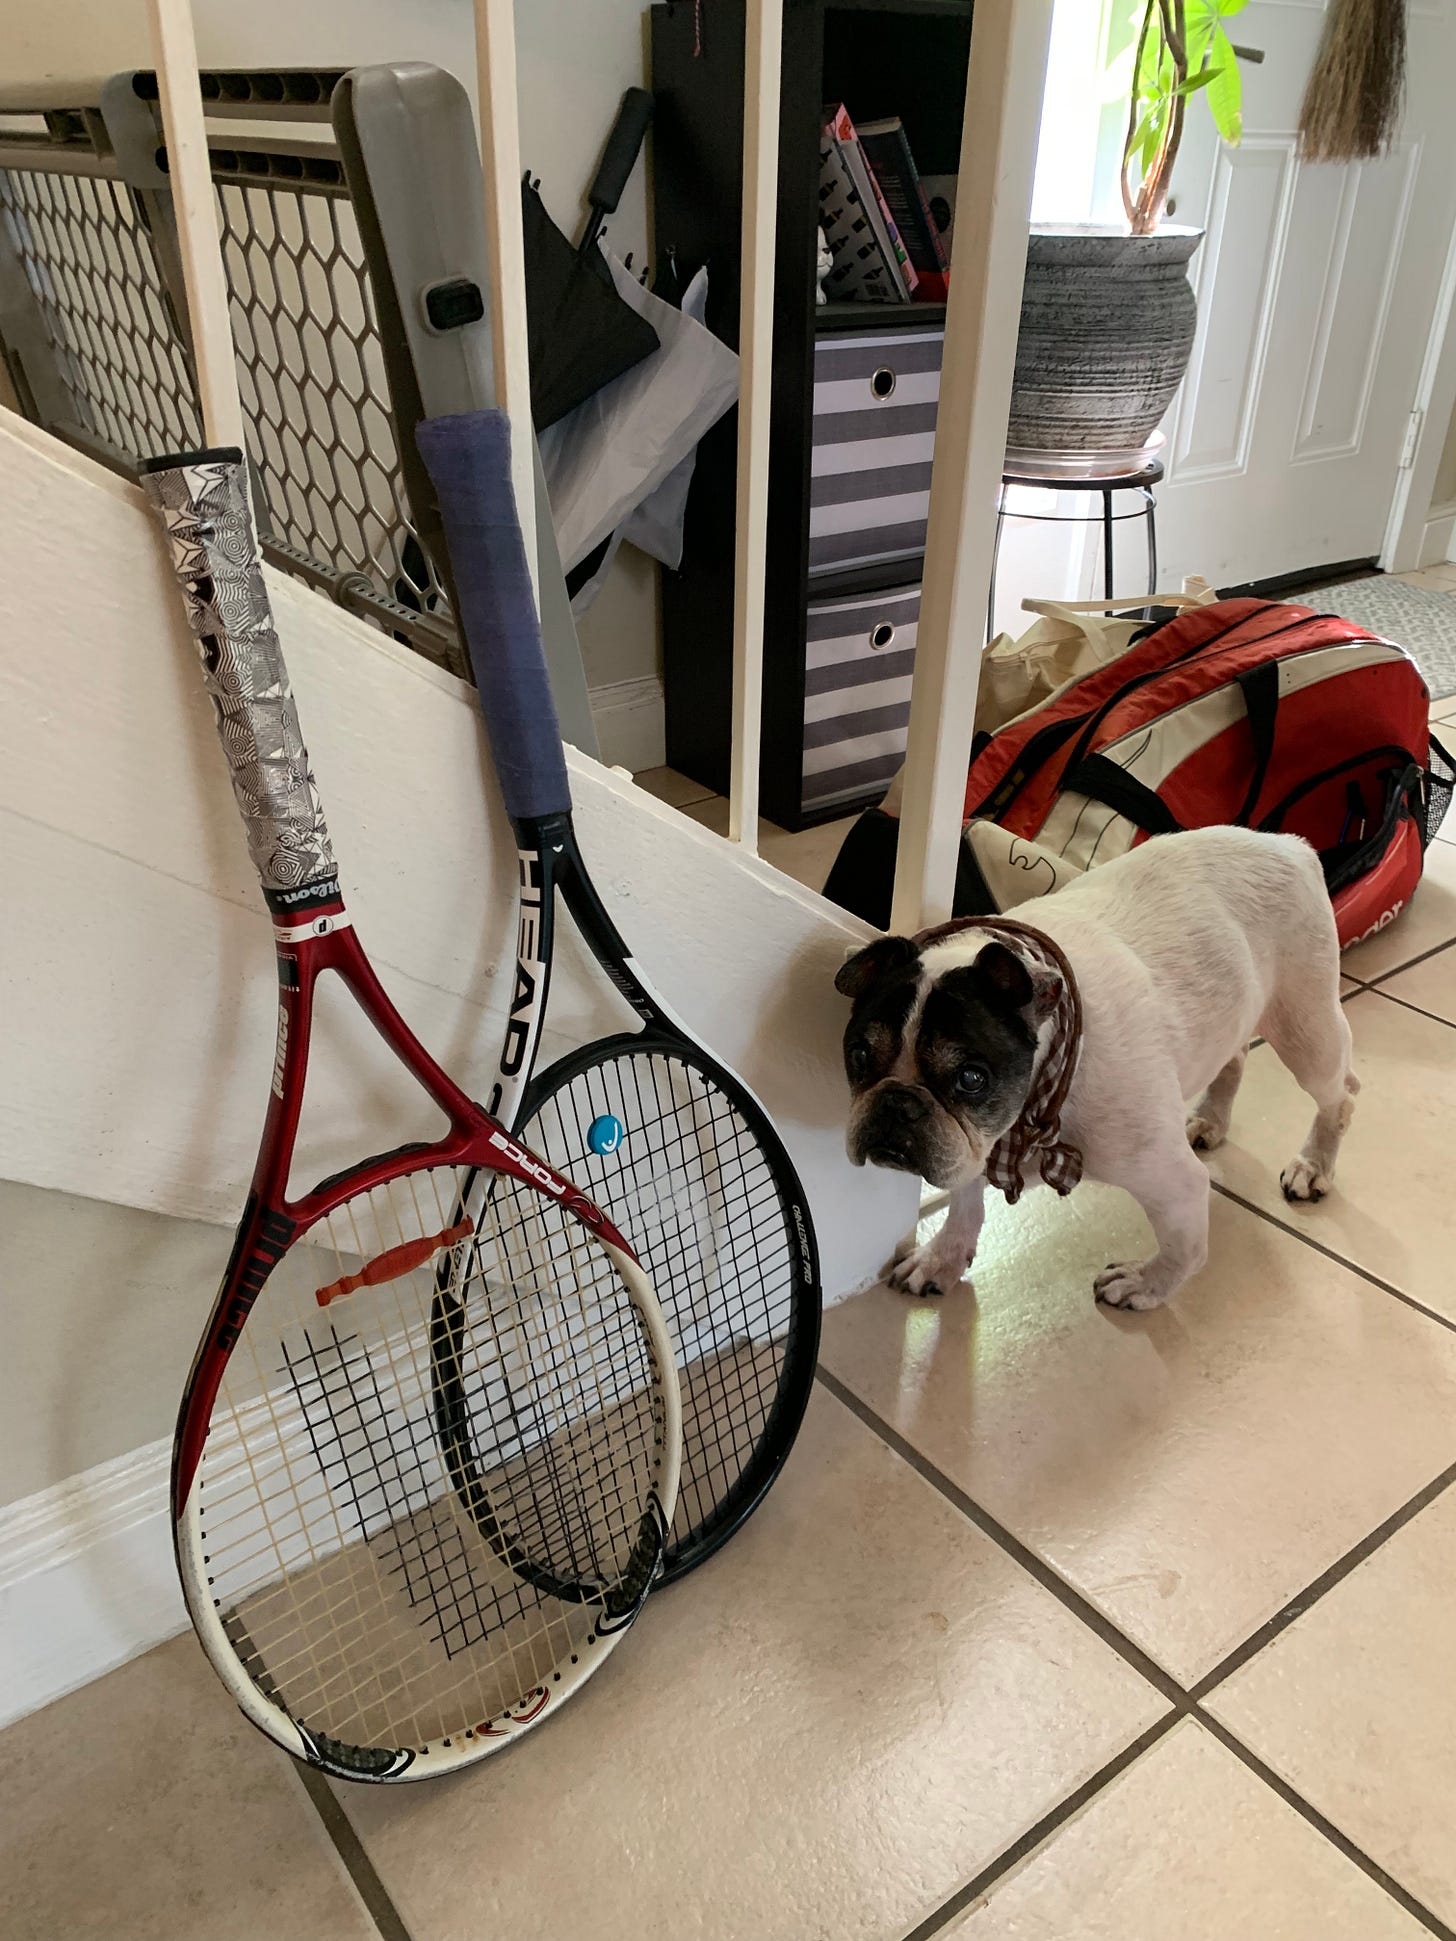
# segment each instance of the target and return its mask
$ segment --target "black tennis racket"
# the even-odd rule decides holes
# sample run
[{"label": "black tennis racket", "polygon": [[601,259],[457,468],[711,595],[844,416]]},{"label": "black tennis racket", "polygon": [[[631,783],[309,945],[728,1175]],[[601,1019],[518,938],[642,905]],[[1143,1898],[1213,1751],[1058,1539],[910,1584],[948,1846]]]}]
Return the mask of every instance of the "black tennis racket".
[{"label": "black tennis racket", "polygon": [[[521,907],[514,994],[491,1108],[528,1144],[575,1180],[628,1232],[653,1283],[677,1349],[683,1421],[682,1470],[662,1581],[671,1581],[713,1553],[756,1507],[784,1461],[803,1418],[816,1360],[821,1305],[816,1246],[803,1189],[767,1113],[742,1081],[701,1045],[651,989],[593,886],[573,833],[568,779],[510,481],[510,422],[496,409],[429,419],[417,426],[417,444],[436,488],[464,632],[503,794],[519,845]],[[641,1019],[641,1029],[586,1045],[532,1076],[552,961],[555,900],[558,894],[603,973]]]}]

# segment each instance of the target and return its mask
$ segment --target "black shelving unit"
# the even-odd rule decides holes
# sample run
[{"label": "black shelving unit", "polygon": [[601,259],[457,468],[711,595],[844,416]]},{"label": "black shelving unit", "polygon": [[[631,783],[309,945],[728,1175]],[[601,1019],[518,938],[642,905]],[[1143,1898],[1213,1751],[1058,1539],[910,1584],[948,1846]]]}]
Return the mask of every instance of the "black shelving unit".
[{"label": "black shelving unit", "polygon": [[[779,149],[763,705],[762,810],[789,829],[844,814],[878,798],[901,756],[924,533],[896,527],[893,555],[853,563],[854,538],[811,540],[811,493],[852,492],[855,451],[846,451],[842,485],[814,485],[817,369],[820,441],[827,439],[826,399],[850,397],[855,416],[840,421],[871,438],[911,426],[920,447],[933,421],[944,307],[936,304],[815,303],[821,110],[842,99],[857,122],[900,115],[922,175],[954,174],[958,167],[972,11],[969,0],[785,0]],[[659,279],[685,284],[703,263],[709,271],[708,326],[736,349],[740,282],[744,21],[743,0],[669,0],[652,8],[652,84],[654,95],[654,240]],[[720,422],[702,443],[689,502],[681,571],[663,575],[667,761],[709,788],[726,790],[729,767],[737,413]],[[847,756],[830,778],[815,774],[814,740],[839,731],[823,713],[854,693],[854,665],[815,666],[815,636],[843,623],[879,681],[863,689],[864,712],[839,719],[868,727],[838,744]]]}]

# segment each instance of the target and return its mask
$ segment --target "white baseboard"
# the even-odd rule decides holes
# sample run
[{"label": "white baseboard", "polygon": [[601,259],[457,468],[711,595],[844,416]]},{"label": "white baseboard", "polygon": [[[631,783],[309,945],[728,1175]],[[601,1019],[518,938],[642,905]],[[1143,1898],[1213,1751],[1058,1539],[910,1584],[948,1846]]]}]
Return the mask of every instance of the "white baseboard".
[{"label": "white baseboard", "polygon": [[0,1728],[76,1689],[185,1629],[187,1619],[173,1556],[167,1497],[171,1444],[169,1439],[143,1447],[0,1510]]},{"label": "white baseboard", "polygon": [[591,689],[589,698],[600,747],[600,758],[606,766],[624,768],[633,774],[665,764],[665,721],[663,685],[658,677],[602,685]]},{"label": "white baseboard", "polygon": [[1456,504],[1439,507],[1433,506],[1424,527],[1418,564],[1423,567],[1442,563],[1456,556]]}]

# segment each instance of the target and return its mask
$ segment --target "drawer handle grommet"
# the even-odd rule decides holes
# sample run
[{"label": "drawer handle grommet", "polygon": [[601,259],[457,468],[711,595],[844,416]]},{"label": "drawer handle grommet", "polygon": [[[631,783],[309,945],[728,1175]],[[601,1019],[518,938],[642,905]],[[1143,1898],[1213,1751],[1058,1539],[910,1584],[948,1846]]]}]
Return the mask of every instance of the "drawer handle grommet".
[{"label": "drawer handle grommet", "polygon": [[896,373],[888,366],[880,366],[872,375],[869,382],[872,395],[878,401],[888,400],[896,388]]}]

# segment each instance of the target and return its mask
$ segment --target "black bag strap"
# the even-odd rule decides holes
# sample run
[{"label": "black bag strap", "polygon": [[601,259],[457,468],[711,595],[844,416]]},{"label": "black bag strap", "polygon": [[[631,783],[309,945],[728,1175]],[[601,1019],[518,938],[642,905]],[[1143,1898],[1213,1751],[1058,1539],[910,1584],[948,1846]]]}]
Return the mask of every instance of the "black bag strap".
[{"label": "black bag strap", "polygon": [[[1064,787],[1105,804],[1150,835],[1176,833],[1183,827],[1159,796],[1105,755],[1089,754],[1076,763],[1064,776]],[[1236,676],[1245,704],[1253,745],[1253,769],[1245,799],[1232,822],[1245,827],[1263,790],[1273,754],[1279,697],[1279,663],[1271,659]]]},{"label": "black bag strap", "polygon": [[1150,835],[1178,833],[1183,827],[1155,792],[1104,755],[1092,754],[1084,757],[1064,778],[1064,789],[1086,795],[1104,804]]},{"label": "black bag strap", "polygon": [[[1027,784],[1083,725],[1085,716],[1071,716],[1048,724],[1034,734],[997,785],[975,808],[969,819],[997,819]],[[985,747],[994,742],[994,736],[987,736],[980,746]],[[972,763],[980,750],[973,750]]]},{"label": "black bag strap", "polygon": [[1280,662],[1270,659],[1235,676],[1244,699],[1253,746],[1254,764],[1246,797],[1232,821],[1239,826],[1247,826],[1264,787],[1273,753],[1280,691]]}]

